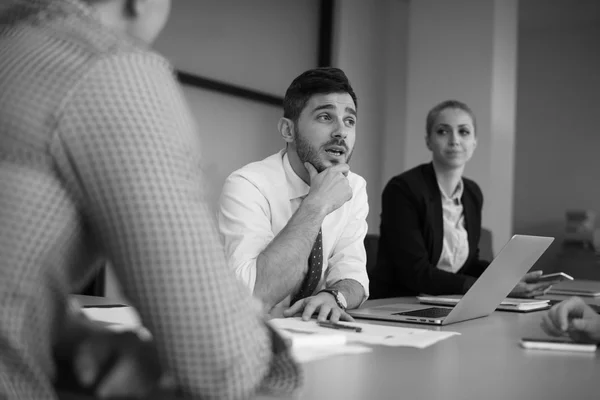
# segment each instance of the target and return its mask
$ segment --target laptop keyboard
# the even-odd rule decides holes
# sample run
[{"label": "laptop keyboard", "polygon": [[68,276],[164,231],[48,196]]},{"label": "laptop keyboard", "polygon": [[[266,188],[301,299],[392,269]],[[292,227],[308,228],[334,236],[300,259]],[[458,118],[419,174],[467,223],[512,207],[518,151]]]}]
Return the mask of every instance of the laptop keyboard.
[{"label": "laptop keyboard", "polygon": [[413,316],[417,317],[430,318],[439,318],[447,316],[452,310],[452,309],[437,307],[431,307],[427,308],[418,310],[409,311],[394,313],[393,315]]}]

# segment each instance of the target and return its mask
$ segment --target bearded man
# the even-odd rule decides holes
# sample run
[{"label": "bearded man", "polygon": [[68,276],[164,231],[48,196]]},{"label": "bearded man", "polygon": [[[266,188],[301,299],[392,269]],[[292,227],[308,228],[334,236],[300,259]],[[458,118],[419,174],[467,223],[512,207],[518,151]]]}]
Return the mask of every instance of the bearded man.
[{"label": "bearded man", "polygon": [[357,98],[344,72],[337,68],[326,67],[309,70],[296,77],[287,90],[284,99],[284,114],[277,126],[287,148],[263,160],[249,164],[231,174],[226,181],[219,201],[218,222],[229,265],[272,315],[289,317],[300,313],[305,321],[316,313],[319,321],[353,320],[344,310],[359,307],[368,297],[368,278],[366,270],[366,255],[363,241],[367,231],[368,202],[365,179],[350,171],[349,164],[356,137]]}]

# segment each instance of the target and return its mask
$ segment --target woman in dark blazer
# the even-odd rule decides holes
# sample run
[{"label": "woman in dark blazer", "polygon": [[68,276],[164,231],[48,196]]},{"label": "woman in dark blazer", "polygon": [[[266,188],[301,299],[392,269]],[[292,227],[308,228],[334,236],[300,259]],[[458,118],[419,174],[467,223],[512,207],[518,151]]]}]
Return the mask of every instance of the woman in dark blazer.
[{"label": "woman in dark blazer", "polygon": [[[370,298],[382,298],[422,294],[464,294],[489,265],[488,261],[480,260],[478,247],[481,231],[481,219],[483,196],[479,186],[473,181],[463,177],[464,168],[477,146],[476,125],[474,116],[468,105],[451,99],[437,105],[428,114],[426,122],[426,145],[432,153],[432,162],[420,165],[391,179],[383,191],[379,246],[377,265],[370,275]],[[549,284],[535,282],[541,271],[528,273],[512,292],[511,296],[531,297],[542,294]]]}]

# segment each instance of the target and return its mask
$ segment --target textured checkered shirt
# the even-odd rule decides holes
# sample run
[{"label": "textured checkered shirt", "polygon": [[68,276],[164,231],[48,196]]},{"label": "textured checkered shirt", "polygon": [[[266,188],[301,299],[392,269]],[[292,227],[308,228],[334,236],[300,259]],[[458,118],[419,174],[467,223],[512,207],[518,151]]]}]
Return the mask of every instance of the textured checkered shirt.
[{"label": "textured checkered shirt", "polygon": [[37,399],[55,398],[51,382],[56,372],[51,351],[65,319],[68,294],[81,288],[94,272],[98,256],[110,260],[125,292],[156,339],[162,361],[186,395],[207,398],[235,398],[249,396],[260,387],[276,391],[290,391],[299,385],[299,371],[286,350],[273,355],[272,334],[256,311],[247,288],[238,283],[232,270],[225,267],[224,255],[209,206],[200,167],[199,140],[190,113],[168,63],[139,43],[119,36],[102,26],[87,7],[75,0],[20,0],[18,5],[0,14],[0,398]]}]

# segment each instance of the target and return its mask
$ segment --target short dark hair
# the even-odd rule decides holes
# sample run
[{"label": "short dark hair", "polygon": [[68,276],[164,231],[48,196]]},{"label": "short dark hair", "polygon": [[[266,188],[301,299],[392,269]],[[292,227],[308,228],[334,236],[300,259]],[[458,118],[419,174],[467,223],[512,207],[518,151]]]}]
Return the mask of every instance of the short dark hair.
[{"label": "short dark hair", "polygon": [[296,122],[309,99],[316,94],[343,93],[348,93],[352,98],[357,108],[357,98],[347,77],[341,69],[332,67],[321,67],[306,71],[294,79],[286,91],[283,104],[284,112],[284,117]]},{"label": "short dark hair", "polygon": [[426,134],[429,136],[432,132],[433,126],[438,117],[440,113],[446,109],[458,109],[463,111],[468,114],[471,118],[473,122],[473,126],[475,133],[477,132],[475,115],[469,107],[464,103],[460,101],[456,100],[447,100],[438,104],[431,109],[428,113],[426,119]]}]

